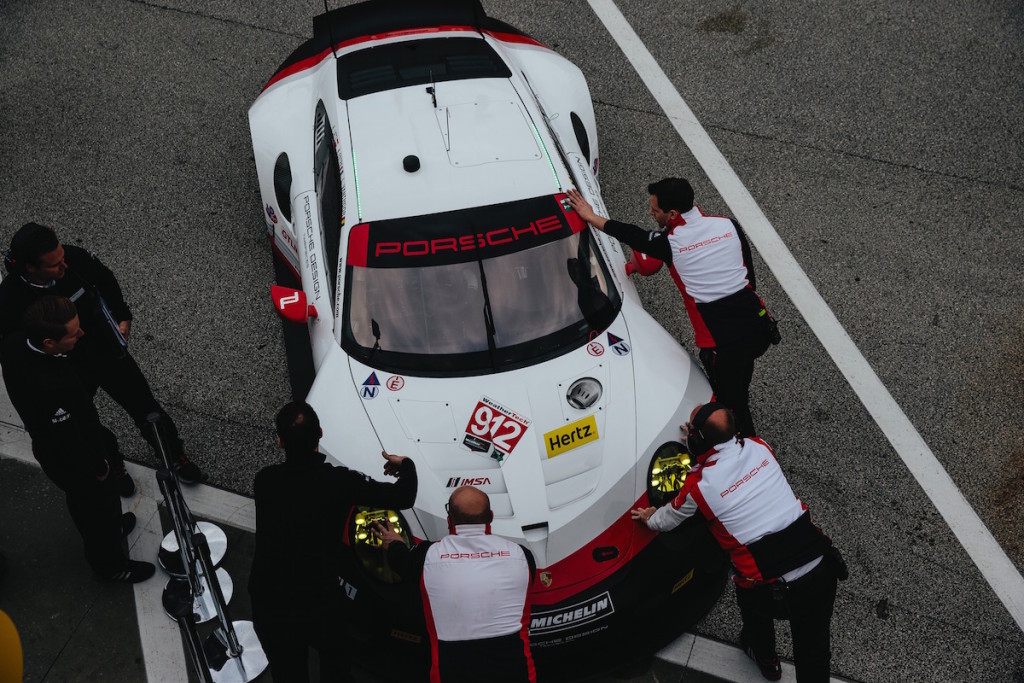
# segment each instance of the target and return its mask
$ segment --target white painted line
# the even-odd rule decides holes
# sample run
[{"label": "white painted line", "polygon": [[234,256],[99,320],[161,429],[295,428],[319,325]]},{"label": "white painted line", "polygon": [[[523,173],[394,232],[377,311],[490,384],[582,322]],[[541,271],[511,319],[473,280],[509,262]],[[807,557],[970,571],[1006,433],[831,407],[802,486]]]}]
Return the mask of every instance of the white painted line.
[{"label": "white painted line", "polygon": [[[175,683],[189,679],[189,670],[179,627],[164,611],[161,597],[170,577],[158,566],[156,574],[148,580],[133,586],[137,621],[147,683]],[[133,511],[137,518],[136,529],[129,537],[131,559],[156,562],[160,544],[164,536],[158,509],[159,493],[155,469],[127,461],[126,466],[138,486],[136,495],[122,503],[123,511]],[[255,507],[252,499],[204,485],[184,485],[183,494],[193,516],[255,532]],[[17,417],[4,414],[10,405],[5,389],[0,384],[0,455],[38,467],[31,451],[31,441]]]},{"label": "white painted line", "polygon": [[253,499],[227,491],[204,485],[190,485],[186,484],[181,487],[187,505],[193,517],[223,524],[255,534],[255,503]]},{"label": "white painted line", "polygon": [[[156,574],[148,580],[133,586],[137,621],[144,664],[148,683],[174,683],[189,679],[183,644],[177,624],[168,617],[162,606],[162,594],[169,578],[158,566]],[[123,502],[122,510],[134,512],[137,518],[137,526],[128,539],[132,559],[156,562],[160,543],[164,535],[157,507],[157,484],[154,470],[128,461],[126,465],[138,488],[135,496]],[[29,437],[20,425],[4,421],[0,455],[38,467],[38,463],[32,455]],[[0,405],[9,399],[0,386]]]},{"label": "white painted line", "polygon": [[[162,595],[170,577],[157,565],[157,572],[152,578],[134,586],[136,612],[147,683],[171,683],[188,680],[189,671],[179,627],[163,610]],[[137,518],[136,531],[129,537],[131,558],[156,563],[160,544],[164,535],[157,505],[158,490],[154,470],[129,462],[125,464],[137,484],[138,493],[124,505],[133,511]]]},{"label": "white painted line", "polygon": [[776,232],[771,224],[653,57],[612,0],[588,0],[590,5],[629,60],[721,195],[812,330],[855,392],[1020,628],[1024,631],[1024,579],[974,511],[848,335]]},{"label": "white painted line", "polygon": [[[737,647],[689,633],[685,633],[656,654],[659,659],[679,665],[689,670],[700,672],[735,683],[757,683],[764,680],[757,666]],[[782,683],[796,683],[795,667],[790,662],[782,661]],[[831,683],[849,683],[846,679],[831,677]]]}]

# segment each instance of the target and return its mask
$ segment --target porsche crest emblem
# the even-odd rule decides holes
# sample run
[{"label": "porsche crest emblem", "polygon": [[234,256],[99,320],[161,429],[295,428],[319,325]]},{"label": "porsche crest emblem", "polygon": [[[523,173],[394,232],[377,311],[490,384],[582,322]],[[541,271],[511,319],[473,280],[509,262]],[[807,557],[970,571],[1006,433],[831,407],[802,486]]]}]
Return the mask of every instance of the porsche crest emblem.
[{"label": "porsche crest emblem", "polygon": [[550,587],[552,584],[552,578],[551,573],[547,571],[544,571],[539,573],[539,579],[544,587]]}]

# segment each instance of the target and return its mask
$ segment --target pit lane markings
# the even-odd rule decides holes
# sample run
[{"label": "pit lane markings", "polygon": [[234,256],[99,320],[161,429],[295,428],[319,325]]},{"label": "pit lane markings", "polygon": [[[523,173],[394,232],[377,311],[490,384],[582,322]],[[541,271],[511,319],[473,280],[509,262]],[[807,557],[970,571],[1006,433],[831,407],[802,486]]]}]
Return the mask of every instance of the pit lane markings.
[{"label": "pit lane markings", "polygon": [[649,51],[612,0],[587,0],[590,5],[664,111],[667,117],[749,236],[794,304],[856,394],[1022,631],[1024,627],[1024,579],[962,494],[856,346],[790,252],[758,205]]},{"label": "pit lane markings", "polygon": [[[159,568],[153,578],[133,585],[136,618],[147,682],[158,683],[188,680],[189,668],[178,624],[169,618],[162,605],[162,593],[169,575]],[[137,493],[131,498],[122,500],[123,512],[133,511],[137,518],[137,527],[129,536],[130,556],[134,559],[156,562],[161,542],[165,534],[158,511],[158,501],[163,497],[158,488],[154,469],[130,461],[125,463],[137,486]],[[255,533],[255,504],[253,499],[197,483],[183,487],[183,494],[194,517],[205,519]],[[31,451],[31,440],[13,409],[4,387],[0,386],[0,455],[35,467],[39,466]]]}]

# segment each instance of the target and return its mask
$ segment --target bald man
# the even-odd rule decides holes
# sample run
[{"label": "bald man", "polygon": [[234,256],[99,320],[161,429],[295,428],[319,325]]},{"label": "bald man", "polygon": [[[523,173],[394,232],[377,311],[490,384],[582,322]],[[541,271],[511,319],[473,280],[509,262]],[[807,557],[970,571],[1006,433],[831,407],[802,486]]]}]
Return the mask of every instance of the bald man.
[{"label": "bald man", "polygon": [[487,494],[473,486],[461,486],[452,493],[446,506],[450,534],[436,542],[421,543],[411,550],[390,526],[375,525],[373,532],[381,539],[391,568],[408,580],[418,577],[431,644],[432,661],[429,681],[433,683],[471,683],[485,679],[491,682],[511,683],[534,682],[536,677],[528,639],[529,609],[527,594],[535,573],[535,562],[529,550],[506,539],[491,534],[490,526],[493,516]]},{"label": "bald man", "polygon": [[829,539],[811,521],[808,509],[793,492],[767,443],[756,437],[737,438],[733,411],[718,403],[697,405],[683,429],[687,436],[687,449],[696,461],[677,496],[663,508],[639,508],[632,511],[632,518],[656,531],[670,531],[699,512],[708,522],[717,541],[729,557],[743,624],[739,644],[756,663],[767,680],[781,679],[781,663],[775,648],[774,618],[790,620],[797,682],[804,683],[830,680],[830,625],[838,579],[846,579],[846,567]]}]

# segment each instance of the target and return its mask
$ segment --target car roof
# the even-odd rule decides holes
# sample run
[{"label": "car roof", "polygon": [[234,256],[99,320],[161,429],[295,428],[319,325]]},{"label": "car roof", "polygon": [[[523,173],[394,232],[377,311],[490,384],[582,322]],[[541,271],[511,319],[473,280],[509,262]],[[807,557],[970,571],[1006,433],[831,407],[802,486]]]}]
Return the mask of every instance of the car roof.
[{"label": "car roof", "polygon": [[[339,108],[347,110],[352,143],[352,160],[347,160],[355,174],[358,208],[361,222],[447,211],[553,194],[560,189],[547,149],[511,81],[502,77],[435,83],[433,96],[421,85],[376,92],[339,103]],[[405,171],[404,159],[414,156],[418,162],[418,170]]]}]

